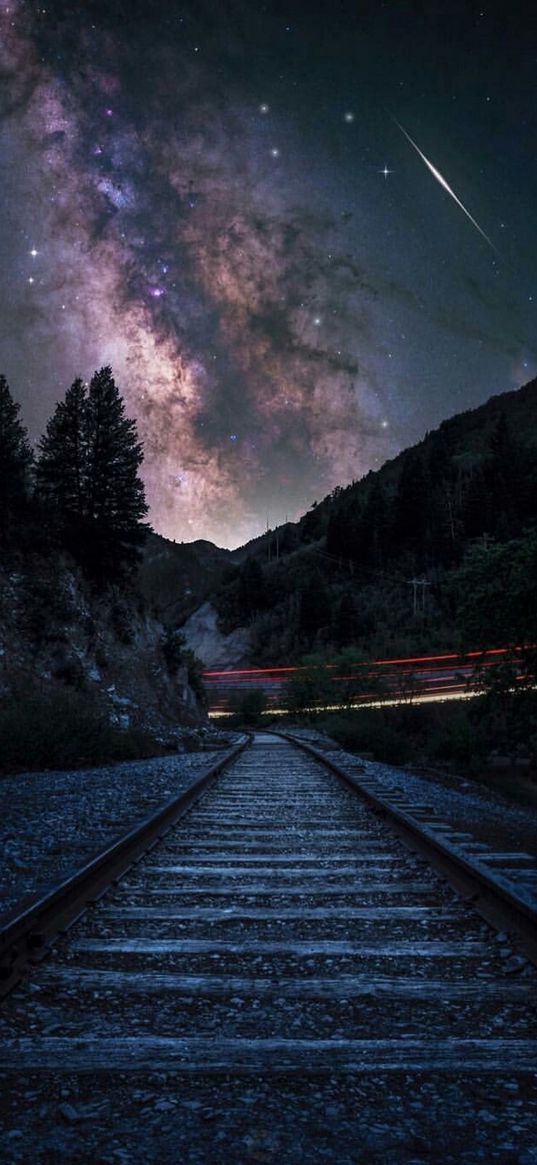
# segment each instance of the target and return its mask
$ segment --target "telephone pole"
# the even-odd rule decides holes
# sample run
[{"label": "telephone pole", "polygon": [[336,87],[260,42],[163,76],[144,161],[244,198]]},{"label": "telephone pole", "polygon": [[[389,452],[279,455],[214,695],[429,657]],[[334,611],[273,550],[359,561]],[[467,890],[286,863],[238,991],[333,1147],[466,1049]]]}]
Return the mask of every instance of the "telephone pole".
[{"label": "telephone pole", "polygon": [[423,616],[425,612],[425,599],[426,593],[425,588],[431,584],[427,580],[422,578],[414,578],[407,581],[409,585],[413,587],[413,614],[416,618],[418,614]]}]

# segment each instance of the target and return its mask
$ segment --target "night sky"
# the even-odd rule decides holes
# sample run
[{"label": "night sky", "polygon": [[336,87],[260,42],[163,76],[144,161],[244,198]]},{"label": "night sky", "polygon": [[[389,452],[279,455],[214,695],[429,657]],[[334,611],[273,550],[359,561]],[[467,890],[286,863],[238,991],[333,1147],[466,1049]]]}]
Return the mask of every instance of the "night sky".
[{"label": "night sky", "polygon": [[[527,6],[442,2],[316,2],[80,0],[77,4],[0,0],[2,92],[0,135],[0,363],[34,440],[73,378],[110,362],[146,446],[144,472],[154,528],[177,541],[205,537],[223,545],[237,545],[277,522],[296,517],[334,487],[377,467],[445,418],[537,375],[537,101],[537,26],[520,18]],[[465,209],[444,189],[441,174]]]}]

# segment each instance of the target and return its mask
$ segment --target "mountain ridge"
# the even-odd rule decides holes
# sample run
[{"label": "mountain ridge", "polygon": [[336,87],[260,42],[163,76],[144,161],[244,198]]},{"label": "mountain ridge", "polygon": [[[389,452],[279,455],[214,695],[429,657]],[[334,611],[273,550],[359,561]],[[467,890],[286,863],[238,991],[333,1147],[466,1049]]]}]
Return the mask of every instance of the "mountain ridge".
[{"label": "mountain ridge", "polygon": [[[260,665],[295,662],[309,651],[329,651],[352,644],[365,654],[457,646],[460,637],[450,591],[453,577],[474,545],[501,545],[519,537],[537,520],[537,382],[536,378],[519,389],[496,395],[480,406],[448,418],[416,444],[349,485],[335,489],[294,523],[278,526],[227,555],[214,589],[206,587],[200,600],[216,608],[218,629],[225,637],[241,628],[248,630],[246,663]],[[412,605],[410,584],[416,577],[424,580],[419,603]],[[188,618],[197,608],[194,602],[183,618],[188,642],[196,650]]]}]

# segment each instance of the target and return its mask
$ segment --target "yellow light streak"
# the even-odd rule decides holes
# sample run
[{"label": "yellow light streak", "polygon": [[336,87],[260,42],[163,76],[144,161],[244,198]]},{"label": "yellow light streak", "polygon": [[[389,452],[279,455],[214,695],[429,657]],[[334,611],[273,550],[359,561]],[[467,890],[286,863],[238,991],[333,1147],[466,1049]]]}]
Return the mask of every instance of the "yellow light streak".
[{"label": "yellow light streak", "polygon": [[[413,706],[420,704],[438,703],[456,700],[468,700],[473,699],[484,694],[484,689],[477,689],[472,691],[419,695],[403,698],[394,698],[351,704],[334,704],[304,708],[305,713],[319,712],[317,713],[356,710],[370,708]],[[270,708],[263,711],[261,716],[290,715],[289,709],[284,708]],[[224,718],[236,715],[234,711],[220,711],[209,712],[209,718],[213,719]]]}]

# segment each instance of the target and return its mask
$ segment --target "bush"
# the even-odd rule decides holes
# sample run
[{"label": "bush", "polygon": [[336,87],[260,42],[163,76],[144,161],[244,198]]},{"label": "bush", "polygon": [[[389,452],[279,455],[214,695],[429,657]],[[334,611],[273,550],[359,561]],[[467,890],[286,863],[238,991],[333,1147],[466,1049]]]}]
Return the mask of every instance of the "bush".
[{"label": "bush", "polygon": [[206,705],[206,693],[203,680],[204,666],[202,662],[186,644],[183,634],[177,630],[167,628],[163,637],[161,647],[168,672],[171,676],[175,676],[180,667],[186,667],[188,682],[198,700],[202,705]]},{"label": "bush", "polygon": [[74,768],[103,763],[161,755],[164,751],[147,732],[136,728],[123,731],[111,725],[102,711],[84,694],[72,690],[54,689],[50,691],[35,689],[21,691],[14,697],[4,700],[0,712],[0,741],[1,771],[5,773],[35,769]]},{"label": "bush", "polygon": [[495,694],[477,698],[466,704],[404,705],[381,709],[360,709],[337,715],[320,717],[316,725],[349,751],[372,753],[376,760],[399,764],[410,762],[440,766],[472,776],[482,773],[486,768],[488,755],[495,750],[512,756],[522,753],[537,760],[537,692],[527,690],[510,694],[499,702]]},{"label": "bush", "polygon": [[267,700],[264,690],[255,688],[243,693],[232,702],[232,716],[228,722],[230,726],[254,728],[260,726],[263,720],[263,714],[267,706]]},{"label": "bush", "polygon": [[239,718],[246,728],[256,728],[260,726],[262,722],[264,709],[267,707],[267,699],[266,695],[261,687],[253,687],[252,691],[245,693],[241,700],[239,710]]},{"label": "bush", "polygon": [[131,609],[127,603],[121,599],[117,599],[113,604],[111,610],[111,621],[114,632],[118,641],[127,646],[131,645],[134,639],[133,620],[133,614]]},{"label": "bush", "polygon": [[450,765],[463,771],[471,772],[482,758],[483,750],[481,735],[476,725],[472,723],[466,710],[457,709],[455,715],[446,720],[432,733],[428,750],[429,754],[434,761]]},{"label": "bush", "polygon": [[162,651],[165,661],[168,673],[172,676],[176,675],[179,668],[183,663],[183,654],[185,647],[185,639],[181,632],[168,627],[165,632],[162,641]]},{"label": "bush", "polygon": [[381,710],[364,709],[338,715],[323,717],[317,724],[318,728],[337,741],[343,748],[356,752],[371,752],[376,760],[394,764],[403,764],[411,757],[411,745],[408,735]]},{"label": "bush", "polygon": [[60,681],[67,686],[79,689],[83,688],[85,684],[85,680],[84,669],[81,661],[77,655],[65,648],[62,650],[58,648],[53,654],[51,670],[55,679]]}]

